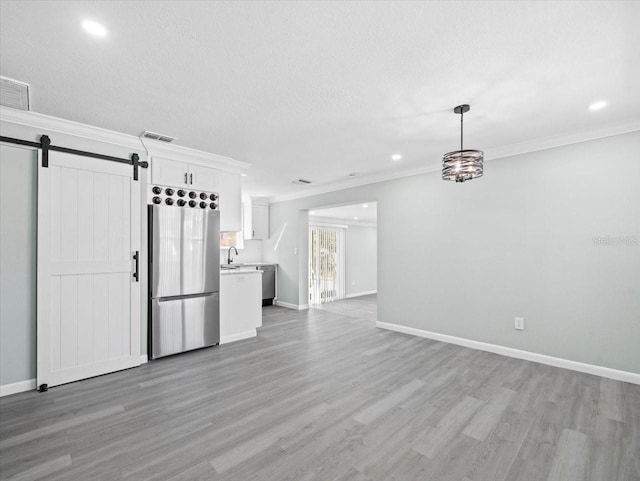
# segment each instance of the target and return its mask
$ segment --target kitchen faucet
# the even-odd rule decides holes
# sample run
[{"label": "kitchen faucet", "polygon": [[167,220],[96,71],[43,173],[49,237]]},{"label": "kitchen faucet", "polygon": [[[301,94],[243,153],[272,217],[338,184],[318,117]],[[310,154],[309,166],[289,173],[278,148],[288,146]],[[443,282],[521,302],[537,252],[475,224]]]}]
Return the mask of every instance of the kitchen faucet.
[{"label": "kitchen faucet", "polygon": [[232,248],[235,252],[235,255],[239,255],[237,250],[235,246],[231,246],[228,250],[228,254],[227,263],[230,264],[234,261],[233,260],[231,257],[231,250]]}]

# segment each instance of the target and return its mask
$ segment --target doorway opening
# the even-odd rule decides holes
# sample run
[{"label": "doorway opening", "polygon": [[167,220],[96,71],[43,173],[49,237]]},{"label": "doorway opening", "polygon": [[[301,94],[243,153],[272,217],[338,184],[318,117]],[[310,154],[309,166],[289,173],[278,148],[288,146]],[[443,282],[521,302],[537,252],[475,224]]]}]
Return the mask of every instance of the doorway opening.
[{"label": "doorway opening", "polygon": [[333,311],[347,315],[376,320],[377,314],[377,202],[361,202],[357,204],[334,207],[312,209],[309,214],[308,298],[310,307]]}]

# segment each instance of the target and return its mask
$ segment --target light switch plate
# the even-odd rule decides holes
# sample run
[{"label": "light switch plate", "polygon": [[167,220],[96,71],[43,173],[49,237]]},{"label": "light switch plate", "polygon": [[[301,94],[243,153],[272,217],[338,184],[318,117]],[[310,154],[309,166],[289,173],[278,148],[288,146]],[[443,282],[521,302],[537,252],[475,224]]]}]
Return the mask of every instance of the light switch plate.
[{"label": "light switch plate", "polygon": [[517,330],[524,330],[524,318],[523,318],[518,317],[514,318],[514,328]]}]

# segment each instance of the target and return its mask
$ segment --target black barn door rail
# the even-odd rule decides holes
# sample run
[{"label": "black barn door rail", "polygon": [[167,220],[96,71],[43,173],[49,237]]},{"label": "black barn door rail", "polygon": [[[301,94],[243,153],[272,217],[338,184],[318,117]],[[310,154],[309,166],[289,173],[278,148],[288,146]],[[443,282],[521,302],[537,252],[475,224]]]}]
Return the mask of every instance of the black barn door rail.
[{"label": "black barn door rail", "polygon": [[140,162],[138,154],[132,153],[130,159],[126,159],[85,151],[51,145],[50,138],[46,135],[42,135],[39,142],[28,141],[20,139],[0,136],[0,142],[4,142],[27,146],[42,149],[42,167],[48,167],[48,155],[49,151],[56,151],[110,161],[127,164],[133,166],[133,180],[138,181],[138,168],[148,168],[149,165],[147,161]]}]

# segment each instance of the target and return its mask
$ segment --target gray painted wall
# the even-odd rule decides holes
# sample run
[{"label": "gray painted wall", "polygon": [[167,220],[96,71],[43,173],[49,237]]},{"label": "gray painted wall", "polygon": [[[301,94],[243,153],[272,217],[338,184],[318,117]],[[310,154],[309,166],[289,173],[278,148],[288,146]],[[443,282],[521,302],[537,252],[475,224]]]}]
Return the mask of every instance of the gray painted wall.
[{"label": "gray painted wall", "polygon": [[[461,184],[443,182],[439,171],[270,205],[271,238],[262,245],[265,259],[279,264],[278,297],[282,301],[300,305],[305,298],[306,272],[308,209],[368,201],[378,201],[378,316],[381,321],[640,374],[640,244],[640,132],[636,132],[486,162],[484,178]],[[513,317],[525,317],[525,331],[514,331]],[[409,256],[388,256],[400,242]]]},{"label": "gray painted wall", "polygon": [[37,203],[34,193],[37,187],[37,152],[28,149],[1,145],[0,150],[0,367],[0,385],[8,384],[32,378],[34,374],[36,310],[36,225],[34,221],[36,217]]},{"label": "gray painted wall", "polygon": [[[13,154],[15,148],[9,147],[11,155],[7,155],[5,164],[5,145],[2,149],[1,233],[1,268],[2,274],[0,288],[1,313],[0,322],[0,385],[34,379],[36,374],[35,285],[35,249],[33,237],[36,231],[37,183],[34,179],[36,175],[36,165],[33,159],[34,151],[25,150],[26,154]],[[141,161],[147,160],[147,155],[141,146],[139,150],[58,133],[45,131],[7,122],[0,122],[1,135],[37,142],[42,134],[50,135],[52,144],[126,158],[137,152]],[[147,354],[147,271],[141,269],[141,353]],[[141,200],[141,264],[147,265],[146,197],[143,193]],[[10,211],[15,207],[6,203],[6,197],[13,198],[14,192],[23,204],[14,206],[24,215],[19,216]],[[146,185],[147,169],[140,169],[140,181],[142,186]],[[11,177],[5,177],[5,168],[12,171]],[[17,269],[16,279],[10,278],[12,271]],[[5,254],[5,249],[11,249],[11,254]],[[26,162],[18,162],[18,157]]]},{"label": "gray painted wall", "polygon": [[349,225],[346,231],[345,238],[345,270],[346,296],[350,295],[377,290],[377,231],[376,227],[367,227],[363,226]]},{"label": "gray painted wall", "polygon": [[[435,172],[271,205],[271,238],[262,245],[266,262],[278,262],[278,299],[295,304],[306,298],[308,209],[370,201],[378,201],[378,290],[379,320],[640,374],[640,246],[631,239],[616,240],[615,236],[640,236],[640,131],[628,134],[487,162],[485,178],[459,185],[441,181]],[[32,315],[34,292],[32,268],[35,251],[26,240],[34,228],[32,221],[15,228],[6,228],[4,196],[2,200],[2,282],[0,286],[0,385],[35,377],[35,328]],[[55,144],[119,156],[129,156],[130,149],[2,122],[2,135],[33,140],[48,132]],[[33,174],[24,171],[25,206],[36,206]],[[5,279],[5,272],[20,268],[24,287]],[[142,352],[146,352],[146,302],[142,303]],[[513,316],[525,316],[526,331],[513,331]],[[409,256],[388,256],[401,240]],[[19,185],[17,181],[6,187],[3,162],[2,195]],[[142,259],[146,263],[146,228],[142,228]],[[146,299],[146,275],[142,274],[142,299]],[[5,268],[5,262],[22,262],[21,266]],[[4,254],[5,245],[15,250],[10,257]],[[147,211],[141,206],[144,227]],[[140,181],[147,182],[143,168]],[[147,153],[137,151],[144,161]]]}]

